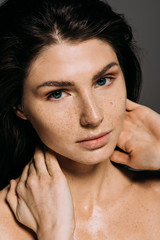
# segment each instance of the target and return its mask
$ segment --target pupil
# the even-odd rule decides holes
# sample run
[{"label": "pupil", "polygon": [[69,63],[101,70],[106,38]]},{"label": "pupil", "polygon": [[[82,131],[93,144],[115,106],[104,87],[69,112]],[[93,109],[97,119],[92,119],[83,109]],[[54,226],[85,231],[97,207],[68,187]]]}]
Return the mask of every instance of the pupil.
[{"label": "pupil", "polygon": [[101,78],[98,82],[98,84],[102,86],[103,85],[106,83],[106,79],[105,78]]},{"label": "pupil", "polygon": [[57,99],[61,97],[62,95],[62,91],[57,91],[53,93],[53,97]]}]

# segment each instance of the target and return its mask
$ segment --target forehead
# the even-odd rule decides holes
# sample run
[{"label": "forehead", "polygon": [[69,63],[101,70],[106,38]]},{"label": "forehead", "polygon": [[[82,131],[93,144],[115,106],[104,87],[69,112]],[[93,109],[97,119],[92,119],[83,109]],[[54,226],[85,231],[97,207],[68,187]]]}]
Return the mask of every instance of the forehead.
[{"label": "forehead", "polygon": [[89,40],[75,44],[62,42],[64,43],[52,45],[44,49],[41,53],[31,65],[29,72],[29,78],[41,79],[41,81],[48,79],[54,78],[60,79],[64,77],[71,80],[76,76],[95,73],[105,66],[111,62],[118,62],[116,54],[112,47],[106,42],[97,39]]}]

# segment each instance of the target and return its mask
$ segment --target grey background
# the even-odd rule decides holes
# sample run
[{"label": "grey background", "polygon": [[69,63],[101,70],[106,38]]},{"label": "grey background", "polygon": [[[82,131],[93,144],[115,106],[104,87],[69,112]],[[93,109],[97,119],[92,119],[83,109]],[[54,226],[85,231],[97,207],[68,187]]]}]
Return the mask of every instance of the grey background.
[{"label": "grey background", "polygon": [[[127,18],[133,29],[134,35],[138,45],[141,49],[141,60],[143,75],[143,82],[142,91],[140,99],[140,103],[150,107],[156,111],[160,113],[160,64],[159,57],[160,59],[160,1],[158,0],[108,0],[113,9],[120,13],[124,13]],[[4,0],[0,0],[1,4]]]},{"label": "grey background", "polygon": [[150,107],[160,113],[160,53],[160,1],[158,0],[108,0],[109,4],[113,7],[113,9],[120,13],[124,13],[133,29],[134,36],[137,43],[141,50],[141,62],[143,74],[143,82],[141,96],[139,102]]}]

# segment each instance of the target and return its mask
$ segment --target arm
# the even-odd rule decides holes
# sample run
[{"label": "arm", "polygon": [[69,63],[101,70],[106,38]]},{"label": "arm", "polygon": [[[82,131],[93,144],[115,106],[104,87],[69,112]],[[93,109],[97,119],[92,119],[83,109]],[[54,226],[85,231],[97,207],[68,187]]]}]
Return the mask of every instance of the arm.
[{"label": "arm", "polygon": [[111,161],[127,165],[131,167],[136,169],[159,170],[160,168],[160,115],[149,108],[135,103],[129,100],[127,100],[126,114],[125,115],[124,126],[121,133],[118,141],[117,146],[125,152],[115,151],[111,157]]},{"label": "arm", "polygon": [[62,172],[56,159],[51,153],[47,152],[45,153],[45,157],[41,150],[36,150],[34,157],[34,161],[31,161],[25,168],[18,182],[11,180],[11,186],[7,196],[7,200],[12,210],[18,221],[31,229],[36,233],[38,240],[73,240],[74,224],[74,217],[72,200],[69,188],[65,177]]}]

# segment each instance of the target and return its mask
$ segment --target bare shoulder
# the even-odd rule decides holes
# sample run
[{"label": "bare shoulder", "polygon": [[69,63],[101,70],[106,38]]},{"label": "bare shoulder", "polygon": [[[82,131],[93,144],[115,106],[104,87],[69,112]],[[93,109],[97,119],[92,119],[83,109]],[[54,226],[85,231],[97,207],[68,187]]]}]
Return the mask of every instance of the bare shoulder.
[{"label": "bare shoulder", "polygon": [[150,212],[152,215],[156,216],[159,223],[160,225],[160,214],[159,216],[160,210],[160,177],[154,177],[152,178],[146,178],[140,180],[142,181],[138,181],[136,185],[137,192],[136,197],[137,195],[137,199],[141,199],[144,206],[146,205],[148,214]]},{"label": "bare shoulder", "polygon": [[142,190],[148,192],[150,195],[150,193],[154,193],[157,198],[160,197],[160,171],[156,171],[154,172],[147,171],[141,176],[143,177],[137,177],[135,180],[138,184],[141,189]]},{"label": "bare shoulder", "polygon": [[8,189],[7,187],[0,191],[0,239],[15,240],[19,240],[23,239],[28,240],[35,240],[36,238],[31,231],[30,231],[17,222],[13,214],[6,201],[6,196]]}]

